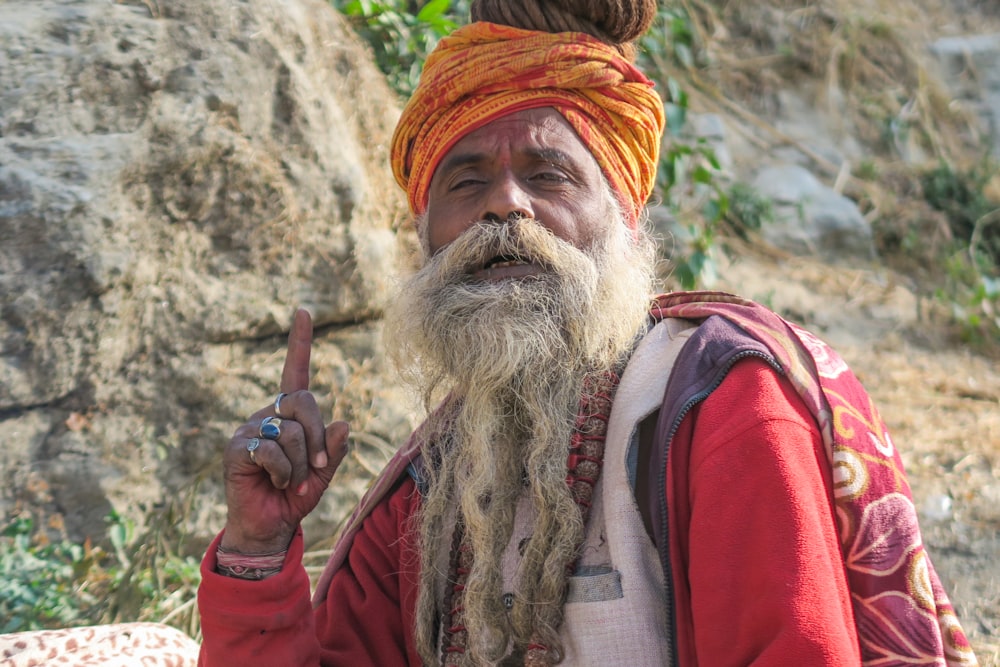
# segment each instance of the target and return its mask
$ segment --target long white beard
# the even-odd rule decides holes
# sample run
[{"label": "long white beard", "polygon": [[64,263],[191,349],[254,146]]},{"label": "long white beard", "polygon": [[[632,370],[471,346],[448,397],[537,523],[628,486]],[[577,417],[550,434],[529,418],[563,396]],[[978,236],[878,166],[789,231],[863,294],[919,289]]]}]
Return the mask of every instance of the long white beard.
[{"label": "long white beard", "polygon": [[[397,365],[415,382],[429,404],[445,389],[462,408],[445,416],[447,423],[428,424],[430,432],[442,432],[436,457],[425,451],[425,461],[441,461],[439,466],[426,465],[429,482],[420,517],[421,568],[417,628],[418,645],[426,664],[434,664],[438,638],[435,631],[446,574],[439,559],[441,543],[449,543],[457,511],[475,556],[464,594],[464,616],[469,638],[467,664],[496,662],[513,646],[525,646],[534,633],[557,650],[568,563],[572,561],[584,535],[580,513],[566,485],[566,457],[584,378],[590,373],[603,374],[630,350],[648,315],[654,275],[653,246],[643,234],[637,238],[619,219],[593,247],[581,250],[557,238],[535,220],[478,223],[427,262],[402,291],[386,322]],[[524,552],[514,605],[509,614],[502,604],[501,558],[510,538],[518,496],[531,493],[537,513],[533,534]],[[546,269],[539,277],[488,282],[473,280],[470,273],[496,255],[528,257]]]}]

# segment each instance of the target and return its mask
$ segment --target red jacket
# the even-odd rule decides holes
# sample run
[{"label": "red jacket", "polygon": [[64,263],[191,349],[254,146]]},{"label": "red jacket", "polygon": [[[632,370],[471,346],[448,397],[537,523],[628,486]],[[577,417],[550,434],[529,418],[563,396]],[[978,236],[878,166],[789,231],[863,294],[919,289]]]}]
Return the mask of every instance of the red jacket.
[{"label": "red jacket", "polygon": [[[669,521],[667,536],[678,664],[684,667],[726,665],[858,665],[860,656],[842,558],[835,533],[828,466],[815,422],[787,381],[761,359],[749,358],[726,368],[719,383],[678,415],[665,472],[664,499]],[[342,665],[346,667],[419,665],[412,634],[418,559],[406,525],[420,503],[412,480],[404,477],[363,522],[344,564],[332,578],[324,601],[314,610],[310,603],[308,578],[301,566],[302,535],[295,536],[283,572],[262,582],[246,582],[215,574],[215,542],[209,549],[202,566],[203,582],[199,592],[203,637],[201,666]]]}]

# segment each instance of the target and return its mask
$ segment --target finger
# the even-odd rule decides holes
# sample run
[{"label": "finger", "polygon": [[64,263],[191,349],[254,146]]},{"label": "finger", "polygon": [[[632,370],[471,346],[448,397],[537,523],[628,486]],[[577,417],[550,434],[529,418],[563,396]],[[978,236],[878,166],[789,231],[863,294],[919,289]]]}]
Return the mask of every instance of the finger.
[{"label": "finger", "polygon": [[348,438],[350,429],[348,423],[343,421],[335,421],[325,428],[325,440],[326,446],[324,455],[322,465],[315,465],[319,468],[324,468],[331,467],[335,470],[343,460],[349,451],[349,443]]},{"label": "finger", "polygon": [[309,472],[309,461],[305,433],[301,424],[296,421],[285,419],[280,424],[281,433],[277,440],[285,457],[290,465],[290,477],[285,481],[285,485],[277,488],[289,488],[298,495],[303,495]]},{"label": "finger", "polygon": [[321,412],[314,395],[304,390],[285,395],[281,401],[281,412],[283,418],[292,419],[300,424],[305,435],[305,447],[308,455],[308,459],[314,467],[321,468],[326,466],[320,459],[325,449],[325,429]]},{"label": "finger", "polygon": [[268,475],[273,486],[278,489],[283,490],[289,486],[292,476],[293,466],[279,442],[267,439],[260,439],[260,443],[255,452],[255,459],[256,465],[262,468]]},{"label": "finger", "polygon": [[280,387],[281,392],[290,393],[301,390],[307,390],[309,386],[311,345],[312,341],[312,329],[311,316],[307,310],[300,308],[295,313],[289,334],[288,345],[282,375]]},{"label": "finger", "polygon": [[272,485],[279,490],[287,487],[291,478],[292,465],[278,443],[260,436],[255,425],[244,424],[234,435],[227,447],[224,456],[224,467],[227,484],[227,496],[229,492],[229,482],[234,479],[264,474],[268,476]]},{"label": "finger", "polygon": [[[225,467],[236,466],[234,472],[245,474],[252,471],[252,467],[261,465],[259,457],[260,447],[264,440],[260,439],[256,429],[245,423],[235,432],[233,437],[227,445],[223,457]],[[256,438],[259,442],[255,446],[251,447],[252,440]],[[250,456],[250,449],[254,449],[253,456]]]}]

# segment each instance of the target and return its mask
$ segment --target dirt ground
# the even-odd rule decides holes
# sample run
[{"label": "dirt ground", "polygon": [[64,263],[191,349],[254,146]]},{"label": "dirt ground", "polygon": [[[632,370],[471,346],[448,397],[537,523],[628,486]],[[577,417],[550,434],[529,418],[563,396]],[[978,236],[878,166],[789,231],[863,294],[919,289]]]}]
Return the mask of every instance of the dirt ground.
[{"label": "dirt ground", "polygon": [[1000,667],[1000,364],[947,337],[926,315],[929,304],[919,301],[900,278],[881,268],[862,269],[833,267],[815,261],[744,250],[720,272],[724,277],[714,288],[735,292],[768,305],[824,338],[840,352],[873,396],[902,455],[917,506],[925,543],[982,665]]}]

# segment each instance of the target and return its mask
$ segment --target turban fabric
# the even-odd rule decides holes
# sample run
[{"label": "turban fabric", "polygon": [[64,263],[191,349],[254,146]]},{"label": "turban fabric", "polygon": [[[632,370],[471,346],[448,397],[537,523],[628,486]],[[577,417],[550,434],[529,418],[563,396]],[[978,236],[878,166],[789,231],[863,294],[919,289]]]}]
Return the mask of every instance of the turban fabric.
[{"label": "turban fabric", "polygon": [[621,56],[616,49],[588,35],[574,32],[551,33],[532,31],[479,21],[459,29],[441,41],[426,62],[419,85],[402,114],[393,138],[392,165],[396,181],[406,190],[411,211],[418,214],[426,211],[429,185],[437,165],[453,145],[469,133],[502,116],[531,108],[552,107],[562,114],[591,152],[622,204],[630,225],[634,225],[653,188],[664,121],[663,105],[650,80]]}]

